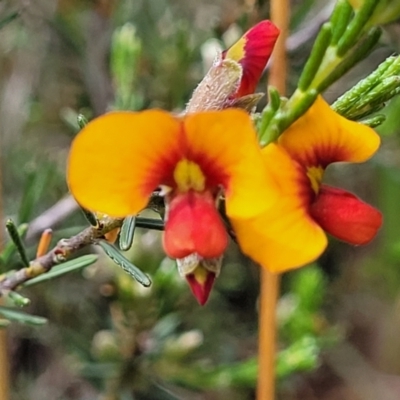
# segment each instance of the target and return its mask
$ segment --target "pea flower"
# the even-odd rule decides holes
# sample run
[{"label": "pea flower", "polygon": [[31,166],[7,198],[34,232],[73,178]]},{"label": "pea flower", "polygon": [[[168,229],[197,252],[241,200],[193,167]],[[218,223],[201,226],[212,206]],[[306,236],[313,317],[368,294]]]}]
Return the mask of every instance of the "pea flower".
[{"label": "pea flower", "polygon": [[[228,240],[226,228],[217,208],[218,195],[224,190],[227,217],[251,218],[269,208],[277,198],[276,185],[265,167],[250,117],[242,110],[228,108],[227,110],[189,114],[183,117],[177,117],[160,110],[151,110],[140,112],[112,112],[91,121],[75,138],[70,151],[67,177],[70,190],[80,205],[87,209],[117,217],[135,215],[146,207],[149,197],[156,188],[161,188],[165,198],[166,211],[163,244],[166,253],[170,258],[181,259],[196,254],[205,260],[219,258],[227,248]],[[211,278],[207,279],[210,273],[202,271],[204,280],[200,286],[208,289],[199,293],[196,286],[199,302],[205,301],[210,289]],[[193,283],[192,276],[187,280]]]},{"label": "pea flower", "polygon": [[261,214],[250,219],[236,218],[231,219],[235,232],[242,237],[241,244],[242,250],[261,265],[275,272],[280,272],[304,265],[316,259],[323,251],[327,245],[327,238],[324,231],[339,239],[354,245],[366,244],[373,239],[382,223],[382,216],[380,212],[347,191],[329,186],[322,183],[324,172],[328,165],[335,162],[350,162],[357,163],[365,161],[376,152],[380,144],[380,137],[369,127],[346,119],[335,113],[320,96],[311,108],[282,134],[276,143],[271,143],[262,150],[266,165],[280,185],[281,194],[278,204]]},{"label": "pea flower", "polygon": [[68,173],[68,179],[71,192],[83,207],[112,216],[123,217],[136,214],[146,206],[148,198],[155,188],[160,187],[165,196],[166,219],[163,243],[167,255],[176,259],[180,274],[186,278],[193,293],[200,304],[204,304],[207,300],[215,279],[220,272],[222,255],[228,244],[227,230],[217,210],[219,194],[223,189],[226,201],[227,216],[251,217],[271,206],[274,199],[276,185],[265,169],[251,121],[242,110],[204,113],[205,110],[219,110],[236,106],[250,111],[258,101],[261,95],[252,95],[269,58],[279,34],[278,28],[269,21],[263,21],[250,29],[230,48],[218,56],[215,63],[195,91],[186,108],[187,117],[178,118],[161,111],[148,111],[140,113],[110,113],[91,122],[76,138],[71,149]]}]

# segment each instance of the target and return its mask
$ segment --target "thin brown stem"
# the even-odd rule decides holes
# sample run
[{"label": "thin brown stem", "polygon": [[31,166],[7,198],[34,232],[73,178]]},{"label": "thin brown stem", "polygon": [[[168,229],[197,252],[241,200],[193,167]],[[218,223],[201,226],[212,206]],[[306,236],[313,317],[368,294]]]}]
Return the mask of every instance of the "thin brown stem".
[{"label": "thin brown stem", "polygon": [[289,0],[271,0],[271,19],[274,24],[277,25],[281,32],[274,49],[268,83],[276,88],[283,95],[286,91],[287,63],[286,43],[288,36],[289,12],[290,9]]},{"label": "thin brown stem", "polygon": [[[272,273],[266,269],[261,269],[261,276],[260,301],[259,324],[259,370],[257,390],[257,400],[275,400],[275,369],[276,347],[276,307],[279,294],[280,280],[280,275]],[[286,88],[287,65],[286,50],[286,41],[288,33],[289,7],[289,0],[271,0],[271,20],[280,28],[281,33],[274,50],[273,57],[273,62],[270,70],[269,85],[276,87],[281,94],[285,94]]]},{"label": "thin brown stem", "polygon": [[257,392],[257,400],[273,400],[275,397],[275,364],[276,342],[276,306],[279,293],[279,289],[280,275],[272,273],[264,268],[261,272],[261,286],[259,320],[259,370]]}]

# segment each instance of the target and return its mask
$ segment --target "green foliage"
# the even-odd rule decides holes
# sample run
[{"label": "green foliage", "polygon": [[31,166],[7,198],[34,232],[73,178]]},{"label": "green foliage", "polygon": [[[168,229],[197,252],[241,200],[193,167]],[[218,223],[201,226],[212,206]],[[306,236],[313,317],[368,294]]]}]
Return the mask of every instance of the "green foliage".
[{"label": "green foliage", "polygon": [[392,56],[388,58],[372,73],[339,98],[332,106],[335,111],[349,119],[355,120],[359,120],[382,109],[385,105],[385,103],[400,93],[400,57],[396,56]]},{"label": "green foliage", "polygon": [[134,279],[141,284],[146,287],[150,286],[151,282],[148,276],[142,272],[139,268],[134,265],[121,254],[116,247],[104,240],[100,240],[98,244],[111,259]]},{"label": "green foliage", "polygon": [[[260,129],[259,133],[261,146],[264,146],[278,138],[281,133],[297,119],[306,112],[313,103],[316,97],[340,78],[354,66],[368,55],[378,42],[382,30],[378,27],[366,28],[380,0],[368,0],[355,12],[351,13],[351,8],[346,0],[337,2],[329,23],[325,23],[320,30],[298,82],[297,88],[288,101],[282,102],[282,106],[272,116],[271,108],[267,108],[263,113],[259,125]],[[388,90],[382,87],[383,91]]]}]

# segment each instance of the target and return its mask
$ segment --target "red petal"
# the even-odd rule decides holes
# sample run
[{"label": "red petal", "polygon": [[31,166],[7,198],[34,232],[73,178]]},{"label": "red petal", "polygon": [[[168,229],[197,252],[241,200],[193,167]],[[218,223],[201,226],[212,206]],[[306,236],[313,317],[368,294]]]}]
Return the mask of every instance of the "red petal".
[{"label": "red petal", "polygon": [[193,294],[197,300],[200,305],[204,305],[207,301],[214,283],[216,275],[212,272],[205,270],[207,274],[204,283],[202,278],[200,281],[196,277],[196,269],[193,274],[186,275],[186,279],[190,287]]},{"label": "red petal", "polygon": [[365,244],[372,240],[377,233],[382,223],[382,215],[377,209],[362,201],[353,194],[343,190],[324,185],[322,185],[316,200],[311,207],[311,214],[324,230],[339,239],[352,244],[357,245]]},{"label": "red petal", "polygon": [[226,248],[228,243],[228,239],[225,227],[216,208],[211,194],[207,193],[197,193],[193,191],[177,195],[170,200],[163,242],[165,251],[170,258],[183,258],[193,253],[195,253],[204,258],[216,258],[222,255]]},{"label": "red petal", "polygon": [[243,74],[239,88],[235,95],[236,98],[244,96],[248,94],[254,93],[256,86],[265,67],[270,57],[275,44],[280,32],[278,28],[270,21],[264,20],[259,23],[245,33],[241,39],[230,48],[222,53],[222,57],[232,59],[242,65],[243,69]]}]

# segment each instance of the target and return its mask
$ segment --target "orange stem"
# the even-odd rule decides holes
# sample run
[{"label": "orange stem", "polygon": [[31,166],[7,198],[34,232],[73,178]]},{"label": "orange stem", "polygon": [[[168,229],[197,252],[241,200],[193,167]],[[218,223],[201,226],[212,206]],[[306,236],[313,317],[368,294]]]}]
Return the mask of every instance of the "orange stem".
[{"label": "orange stem", "polygon": [[[260,300],[259,323],[259,369],[257,389],[257,400],[275,400],[275,368],[276,346],[276,306],[279,295],[280,279],[280,275],[272,273],[266,269],[261,269],[261,276]],[[280,28],[281,33],[274,50],[272,63],[269,76],[269,85],[274,86],[281,94],[285,94],[286,88],[287,65],[286,50],[286,40],[288,33],[289,11],[290,7],[289,0],[271,0],[271,20]]]},{"label": "orange stem", "polygon": [[287,63],[286,48],[286,41],[288,36],[289,16],[290,5],[288,0],[271,0],[270,6],[271,14],[271,20],[281,31],[280,35],[274,48],[269,76],[268,84],[275,87],[283,96],[286,91]]},{"label": "orange stem", "polygon": [[259,321],[259,368],[257,390],[257,400],[274,400],[275,396],[275,365],[276,343],[276,306],[279,293],[279,287],[280,275],[272,273],[265,269],[261,269],[261,285]]},{"label": "orange stem", "polygon": [[49,228],[44,230],[40,238],[39,244],[37,249],[36,258],[38,258],[46,254],[49,248],[53,234],[52,236],[52,230]]}]

